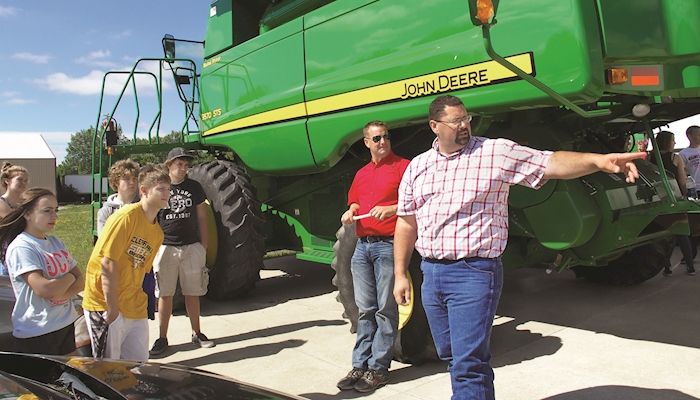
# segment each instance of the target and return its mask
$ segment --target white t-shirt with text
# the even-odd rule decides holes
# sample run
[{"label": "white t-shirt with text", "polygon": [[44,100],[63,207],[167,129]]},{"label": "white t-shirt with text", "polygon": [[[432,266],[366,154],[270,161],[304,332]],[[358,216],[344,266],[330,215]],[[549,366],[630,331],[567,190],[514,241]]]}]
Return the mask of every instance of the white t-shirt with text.
[{"label": "white t-shirt with text", "polygon": [[23,231],[9,244],[5,259],[16,300],[12,314],[13,336],[20,338],[34,337],[57,331],[71,324],[77,319],[78,315],[70,300],[56,302],[40,297],[27,282],[25,274],[34,271],[40,271],[46,279],[56,279],[68,273],[71,269],[76,267],[76,262],[59,239],[50,235],[45,239],[39,239]]}]

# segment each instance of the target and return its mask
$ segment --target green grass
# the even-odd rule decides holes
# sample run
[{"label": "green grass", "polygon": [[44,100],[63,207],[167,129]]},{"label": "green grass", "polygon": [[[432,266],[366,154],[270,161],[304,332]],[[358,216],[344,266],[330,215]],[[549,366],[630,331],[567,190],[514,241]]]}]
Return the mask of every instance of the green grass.
[{"label": "green grass", "polygon": [[76,261],[81,270],[85,271],[89,257],[93,248],[92,237],[92,224],[91,219],[92,217],[90,205],[69,205],[61,206],[58,216],[58,221],[54,230],[51,234],[57,237],[64,242],[69,251]]}]

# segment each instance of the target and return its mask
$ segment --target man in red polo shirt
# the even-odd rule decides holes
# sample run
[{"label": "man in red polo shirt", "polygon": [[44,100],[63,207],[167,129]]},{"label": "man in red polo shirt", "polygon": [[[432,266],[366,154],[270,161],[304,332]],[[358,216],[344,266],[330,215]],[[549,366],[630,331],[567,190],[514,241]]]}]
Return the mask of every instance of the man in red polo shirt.
[{"label": "man in red polo shirt", "polygon": [[336,386],[342,390],[354,389],[360,392],[370,392],[388,383],[388,372],[392,357],[392,346],[398,330],[398,306],[393,296],[394,274],[393,238],[397,217],[398,189],[402,176],[410,161],[393,154],[391,147],[390,135],[385,124],[380,121],[370,121],[363,129],[364,143],[371,153],[371,161],[357,172],[348,194],[349,209],[340,217],[343,224],[350,224],[357,218],[356,233],[359,238],[351,262],[355,300],[359,310],[356,342],[352,356],[352,369]]}]

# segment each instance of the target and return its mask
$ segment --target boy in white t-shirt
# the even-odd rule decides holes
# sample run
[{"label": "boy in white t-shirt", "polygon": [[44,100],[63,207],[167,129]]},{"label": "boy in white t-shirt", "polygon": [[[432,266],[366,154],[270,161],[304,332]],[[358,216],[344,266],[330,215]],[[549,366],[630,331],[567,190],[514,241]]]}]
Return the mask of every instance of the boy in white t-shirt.
[{"label": "boy in white t-shirt", "polygon": [[686,170],[696,183],[700,181],[700,126],[693,125],[686,129],[686,135],[690,143],[688,148],[681,150],[679,154],[680,154],[685,164]]}]

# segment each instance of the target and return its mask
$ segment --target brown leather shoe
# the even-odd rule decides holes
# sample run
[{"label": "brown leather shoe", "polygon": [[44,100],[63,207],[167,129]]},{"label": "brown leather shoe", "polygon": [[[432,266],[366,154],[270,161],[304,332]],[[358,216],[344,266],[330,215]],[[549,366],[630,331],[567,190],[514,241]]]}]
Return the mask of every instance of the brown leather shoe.
[{"label": "brown leather shoe", "polygon": [[357,381],[365,374],[366,370],[359,368],[353,368],[346,376],[337,383],[337,387],[341,390],[349,390],[353,389]]},{"label": "brown leather shoe", "polygon": [[372,392],[388,383],[389,379],[389,373],[377,370],[368,369],[365,373],[357,382],[354,386],[354,389],[359,392],[364,393]]}]

